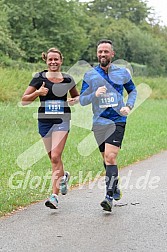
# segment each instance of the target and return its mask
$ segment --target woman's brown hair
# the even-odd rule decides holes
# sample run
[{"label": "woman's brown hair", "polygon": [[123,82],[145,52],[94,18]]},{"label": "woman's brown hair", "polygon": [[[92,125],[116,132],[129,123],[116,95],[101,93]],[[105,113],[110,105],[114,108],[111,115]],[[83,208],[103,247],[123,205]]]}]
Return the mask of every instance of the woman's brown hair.
[{"label": "woman's brown hair", "polygon": [[52,48],[48,49],[49,50],[45,53],[46,52],[42,52],[42,59],[46,62],[48,54],[48,53],[53,52],[54,53],[58,53],[60,56],[61,60],[63,60],[63,56],[61,52],[58,48]]}]

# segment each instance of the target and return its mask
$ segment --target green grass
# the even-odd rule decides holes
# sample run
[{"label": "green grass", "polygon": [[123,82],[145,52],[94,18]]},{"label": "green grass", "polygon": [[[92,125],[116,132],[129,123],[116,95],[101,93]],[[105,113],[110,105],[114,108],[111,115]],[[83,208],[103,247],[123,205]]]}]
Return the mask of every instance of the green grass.
[{"label": "green grass", "polygon": [[144,83],[148,85],[149,85],[152,90],[152,94],[151,94],[150,98],[155,99],[167,99],[167,93],[166,89],[167,85],[167,78],[161,77],[151,78],[153,77],[146,77],[142,76],[144,77],[136,77],[134,78],[136,85],[141,84],[139,83]]},{"label": "green grass", "polygon": [[[29,83],[32,78],[33,74],[38,71],[40,71],[39,69],[35,69],[31,71],[25,70],[13,69],[13,70],[6,68],[7,69],[0,68],[0,75],[1,79],[0,84],[0,91],[1,89],[0,96],[0,101],[13,101],[11,102],[19,101],[22,95]],[[152,90],[151,98],[156,99],[167,99],[167,94],[166,90],[167,82],[167,78],[159,77],[155,78],[147,77],[135,77],[134,80],[136,85],[139,85],[140,83],[144,83],[150,86]],[[81,83],[80,83],[76,85],[80,91],[80,89]]]},{"label": "green grass", "polygon": [[[15,103],[10,103],[4,102],[0,103],[1,123],[1,142],[0,175],[1,179],[0,190],[0,216],[1,216],[21,206],[25,206],[31,203],[46,198],[50,192],[49,188],[50,180],[47,180],[46,186],[43,186],[44,178],[51,170],[50,162],[47,155],[43,157],[33,165],[24,170],[23,170],[18,166],[17,161],[18,156],[41,139],[37,132],[37,121],[33,117],[33,113],[36,112],[37,108],[29,107],[20,107]],[[148,157],[163,150],[167,150],[167,135],[166,131],[167,119],[166,109],[167,105],[167,100],[156,100],[150,99],[145,102],[129,116],[127,126],[126,132],[122,148],[119,155],[118,160],[119,168],[123,167]],[[63,155],[63,157],[65,168],[69,170],[73,177],[76,177],[71,185],[73,185],[78,183],[79,172],[82,172],[83,180],[91,170],[92,173],[92,179],[100,170],[103,174],[103,167],[100,154],[97,149],[86,158],[78,153],[77,146],[91,131],[74,126],[72,126]],[[12,189],[9,181],[15,173],[15,175],[12,184],[17,189]],[[32,153],[32,157],[36,157],[38,149]],[[36,189],[35,186],[37,182],[40,182]],[[22,183],[19,189],[17,188],[19,183]]]}]

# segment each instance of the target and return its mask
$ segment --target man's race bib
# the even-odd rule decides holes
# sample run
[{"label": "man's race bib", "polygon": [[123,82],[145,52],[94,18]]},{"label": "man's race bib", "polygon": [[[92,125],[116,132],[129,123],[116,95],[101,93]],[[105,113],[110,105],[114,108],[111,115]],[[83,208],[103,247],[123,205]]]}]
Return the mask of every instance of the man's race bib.
[{"label": "man's race bib", "polygon": [[49,100],[45,101],[45,114],[64,114],[64,101],[62,100]]},{"label": "man's race bib", "polygon": [[118,106],[118,101],[116,93],[115,93],[111,92],[113,93],[109,93],[101,94],[101,96],[99,98],[99,107],[101,108],[105,108]]}]

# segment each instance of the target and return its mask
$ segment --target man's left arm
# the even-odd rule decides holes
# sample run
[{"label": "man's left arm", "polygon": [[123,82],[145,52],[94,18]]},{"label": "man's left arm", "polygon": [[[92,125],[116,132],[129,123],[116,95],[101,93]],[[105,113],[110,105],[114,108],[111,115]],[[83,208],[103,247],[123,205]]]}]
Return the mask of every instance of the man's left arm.
[{"label": "man's left arm", "polygon": [[126,104],[126,106],[130,108],[130,110],[133,108],[136,100],[137,95],[137,91],[135,85],[131,79],[125,84],[124,83],[124,88],[125,88],[128,94],[128,98]]}]

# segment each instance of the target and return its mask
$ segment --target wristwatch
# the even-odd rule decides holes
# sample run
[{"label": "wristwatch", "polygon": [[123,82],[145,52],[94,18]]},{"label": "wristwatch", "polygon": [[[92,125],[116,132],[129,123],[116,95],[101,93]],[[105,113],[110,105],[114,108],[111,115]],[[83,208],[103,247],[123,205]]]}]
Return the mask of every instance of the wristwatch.
[{"label": "wristwatch", "polygon": [[127,108],[128,106],[131,111],[133,109],[133,105],[127,104],[126,103]]}]

